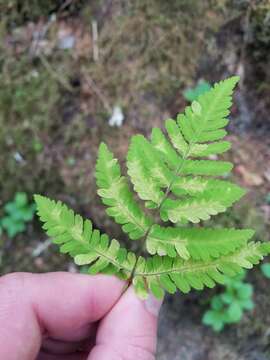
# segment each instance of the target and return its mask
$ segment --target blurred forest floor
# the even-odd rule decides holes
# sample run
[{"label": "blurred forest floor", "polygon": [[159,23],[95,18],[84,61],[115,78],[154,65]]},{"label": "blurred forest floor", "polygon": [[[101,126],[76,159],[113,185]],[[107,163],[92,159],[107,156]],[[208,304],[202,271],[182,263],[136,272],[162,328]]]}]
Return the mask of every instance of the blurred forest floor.
[{"label": "blurred forest floor", "polygon": [[[119,228],[106,215],[103,207],[95,192],[94,169],[98,144],[104,140],[123,163],[127,149],[129,137],[135,133],[149,134],[153,126],[163,126],[164,120],[181,112],[187,103],[183,95],[184,90],[195,85],[200,78],[212,83],[232,74],[240,74],[241,82],[235,96],[230,131],[233,147],[228,156],[234,163],[233,179],[249,190],[247,196],[228,214],[216,217],[215,221],[231,226],[255,228],[257,239],[269,240],[270,206],[266,199],[270,191],[270,0],[253,1],[249,0],[177,0],[170,2],[159,0],[121,0],[69,1],[0,0],[0,217],[3,205],[19,191],[25,191],[31,196],[35,193],[41,193],[64,201],[83,215],[91,218],[96,226],[121,240],[126,241]],[[240,359],[259,360],[270,359],[270,312],[270,286],[257,269],[248,275],[255,288],[255,310],[247,314],[241,322],[218,336],[201,325],[201,317],[210,295],[217,290],[167,298],[161,316],[158,360],[202,360]],[[35,220],[24,233],[11,240],[4,234],[1,239],[2,253],[1,272],[22,271],[39,272],[57,270],[78,271],[67,258],[59,255],[52,244],[43,249],[41,245],[47,237],[40,231],[40,224]],[[111,127],[108,121],[117,105],[125,115],[122,126]]]}]

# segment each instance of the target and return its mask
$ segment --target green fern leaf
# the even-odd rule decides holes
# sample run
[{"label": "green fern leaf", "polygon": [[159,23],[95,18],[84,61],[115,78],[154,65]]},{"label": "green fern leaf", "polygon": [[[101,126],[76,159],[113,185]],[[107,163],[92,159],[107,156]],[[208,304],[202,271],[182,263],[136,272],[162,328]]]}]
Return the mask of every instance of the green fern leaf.
[{"label": "green fern leaf", "polygon": [[146,200],[149,207],[156,207],[161,201],[164,195],[160,188],[152,178],[150,178],[149,170],[145,168],[144,163],[141,158],[140,151],[134,143],[132,143],[129,149],[127,158],[128,174],[132,180],[133,186],[134,184],[134,189],[142,200]]},{"label": "green fern leaf", "polygon": [[215,179],[199,177],[186,177],[182,176],[177,178],[174,182],[172,186],[172,191],[176,196],[190,195],[194,196],[196,195],[200,195],[207,192],[211,193],[215,192],[222,193],[222,199],[224,199],[224,194],[226,194],[236,201],[240,199],[245,193],[245,190],[238,186],[228,181],[226,181]]},{"label": "green fern leaf", "polygon": [[[139,151],[140,160],[144,165],[144,169],[148,171],[151,177],[161,188],[166,188],[170,183],[173,179],[173,174],[162,160],[158,153],[152,145],[152,144],[148,142],[144,136],[140,135],[135,135],[133,138],[133,144]],[[151,164],[151,167],[148,165]],[[131,148],[132,150],[132,145]]]},{"label": "green fern leaf", "polygon": [[151,137],[151,141],[153,146],[159,153],[165,163],[172,169],[176,169],[180,163],[181,159],[163,133],[159,128],[153,128]]},{"label": "green fern leaf", "polygon": [[230,142],[226,141],[218,141],[220,142],[215,142],[207,144],[197,144],[193,145],[190,151],[190,156],[193,157],[205,157],[210,155],[214,155],[223,153],[227,151],[231,148],[231,146]]},{"label": "green fern leaf", "polygon": [[197,223],[201,220],[209,220],[211,215],[217,215],[217,214],[225,211],[226,207],[220,202],[211,198],[203,197],[199,199],[189,199],[177,201],[170,199],[166,199],[163,204],[160,212],[161,218],[164,222],[169,220],[174,223],[181,222],[187,220],[193,223]]},{"label": "green fern leaf", "polygon": [[[187,107],[184,114],[180,114],[177,119],[178,124],[184,137],[189,144],[191,144],[218,140],[222,138],[226,135],[226,131],[221,129],[220,124],[229,114],[229,109],[232,103],[232,92],[240,77],[235,76],[218,83],[209,91],[199,96],[197,100],[192,102],[191,106]],[[214,122],[218,124],[218,128],[214,126]],[[212,130],[208,130],[209,123]]]},{"label": "green fern leaf", "polygon": [[35,199],[37,206],[37,212],[42,222],[44,223],[43,227],[49,236],[53,238],[53,242],[60,246],[61,253],[68,253],[73,257],[76,264],[80,265],[93,264],[90,269],[89,273],[93,274],[101,271],[107,273],[114,274],[122,278],[127,279],[130,274],[136,261],[136,256],[132,253],[120,247],[119,242],[113,239],[110,243],[107,234],[102,234],[97,230],[93,230],[91,220],[84,221],[80,215],[75,215],[73,211],[69,209],[63,204],[60,201],[56,202],[40,195],[35,195]]},{"label": "green fern leaf", "polygon": [[165,125],[168,135],[173,145],[179,152],[183,157],[189,150],[189,147],[187,142],[185,140],[175,121],[171,119],[167,120],[166,119]]},{"label": "green fern leaf", "polygon": [[216,229],[169,227],[162,227],[158,225],[154,225],[149,233],[147,237],[146,244],[148,252],[153,255],[156,254],[162,256],[166,254],[171,257],[175,257],[179,256],[187,261],[190,258],[197,260],[209,261],[212,258],[216,258],[233,252],[242,246],[246,244],[249,239],[253,236],[254,230]]},{"label": "green fern leaf", "polygon": [[263,256],[270,253],[270,248],[269,244],[264,244],[251,242],[231,254],[222,256],[217,259],[208,261],[183,260],[179,258],[174,258],[156,256],[147,259],[139,258],[134,277],[134,282],[135,290],[138,282],[136,278],[140,279],[140,286],[144,285],[144,289],[140,288],[140,292],[141,296],[147,296],[148,287],[152,291],[155,296],[159,298],[163,296],[164,291],[171,293],[175,293],[177,289],[185,293],[189,292],[193,288],[197,290],[201,290],[205,287],[212,288],[217,283],[224,283],[226,276],[234,276],[242,272],[242,268],[250,269],[261,260],[263,259]]},{"label": "green fern leaf", "polygon": [[173,174],[162,160],[155,148],[141,135],[135,135],[132,139],[127,158],[128,174],[134,186],[134,189],[142,200],[147,200],[146,206],[150,208],[157,208],[161,202],[164,196],[162,189],[168,187],[173,178]]},{"label": "green fern leaf", "polygon": [[[216,215],[219,213],[223,212],[235,202],[241,198],[245,192],[240,187],[229,186],[218,188],[212,188],[209,186],[207,190],[195,195],[193,191],[193,197],[190,197],[179,200],[166,199],[162,204],[160,214],[163,221],[169,220],[174,223],[175,223],[187,220],[196,223],[202,220],[208,220],[211,215]],[[174,192],[175,194],[175,187]]]},{"label": "green fern leaf", "polygon": [[[165,290],[173,294],[177,289],[187,293],[192,287],[199,290],[223,282],[225,276],[233,276],[240,272],[242,268],[250,268],[270,252],[270,244],[250,241],[254,231],[246,229],[215,229],[192,227],[161,226],[153,220],[160,216],[161,220],[173,223],[196,223],[224,211],[242,197],[246,191],[228,181],[215,178],[229,174],[233,166],[230,162],[206,159],[211,155],[222,154],[230,148],[230,142],[221,139],[227,134],[224,128],[228,123],[229,109],[232,103],[232,92],[239,78],[232,77],[214,85],[209,91],[202,94],[186,108],[184,113],[177,116],[177,120],[170,119],[165,122],[166,135],[158,128],[153,129],[150,141],[140,134],[132,137],[127,156],[127,177],[121,175],[119,163],[103,142],[100,146],[96,168],[96,180],[99,194],[103,202],[107,207],[107,214],[112,217],[132,239],[142,239],[139,254],[143,254],[145,248],[150,255],[147,259],[121,248],[118,241],[114,239],[110,241],[108,236],[92,229],[91,220],[84,220],[63,204],[38,195],[35,196],[39,216],[47,233],[60,248],[61,252],[70,254],[77,265],[89,265],[89,273],[94,274],[101,272],[118,276],[132,284],[140,297],[146,298],[150,290],[158,298],[162,297]],[[145,214],[145,210],[140,204],[141,199],[149,210]]]},{"label": "green fern leaf", "polygon": [[182,174],[185,175],[194,175],[215,176],[221,176],[229,174],[233,167],[232,163],[223,161],[209,160],[186,160],[182,168]]},{"label": "green fern leaf", "polygon": [[108,215],[113,217],[116,222],[122,225],[123,231],[127,233],[131,239],[138,239],[144,236],[152,222],[150,218],[145,215],[134,199],[132,193],[129,189],[128,183],[125,177],[121,176],[120,167],[117,161],[104,143],[100,144],[98,158],[96,168],[96,178],[98,189],[98,193],[101,197],[104,204],[108,206],[107,213]]}]

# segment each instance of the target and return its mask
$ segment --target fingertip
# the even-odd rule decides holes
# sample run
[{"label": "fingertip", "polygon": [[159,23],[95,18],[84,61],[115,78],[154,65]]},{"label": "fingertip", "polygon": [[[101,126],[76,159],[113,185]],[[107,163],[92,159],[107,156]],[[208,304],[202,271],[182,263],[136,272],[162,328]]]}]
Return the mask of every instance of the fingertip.
[{"label": "fingertip", "polygon": [[148,312],[152,315],[156,317],[158,317],[161,307],[163,303],[163,297],[162,299],[158,299],[150,292],[148,297],[144,302],[145,307]]},{"label": "fingertip", "polygon": [[110,348],[117,349],[121,355],[129,353],[129,358],[153,359],[156,350],[157,324],[159,310],[161,306],[161,302],[156,300],[151,296],[148,300],[141,300],[136,294],[133,287],[130,286],[115,305],[112,309],[102,321],[99,328],[97,336],[97,346],[102,345],[102,352],[105,346]]},{"label": "fingertip", "polygon": [[142,299],[137,295],[135,290],[133,286],[130,286],[127,291],[126,298],[127,296],[127,301],[129,301],[133,303],[133,305],[136,304],[136,306],[143,307],[146,312],[152,316],[157,317],[158,317],[163,301],[163,298],[159,300],[153,295],[151,291],[149,293],[147,298],[146,299]]}]

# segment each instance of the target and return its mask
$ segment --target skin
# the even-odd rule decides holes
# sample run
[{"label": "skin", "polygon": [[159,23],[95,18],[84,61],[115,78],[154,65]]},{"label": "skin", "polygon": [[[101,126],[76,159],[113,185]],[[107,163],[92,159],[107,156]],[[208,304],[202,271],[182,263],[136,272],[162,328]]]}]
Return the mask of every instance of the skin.
[{"label": "skin", "polygon": [[125,283],[113,277],[102,275],[91,277],[86,275],[59,272],[44,274],[16,273],[0,277],[0,359],[11,360],[54,360],[58,359],[69,360],[155,360],[157,324],[157,317],[161,304],[150,295],[146,301],[142,301],[136,296],[132,287],[122,294]]}]

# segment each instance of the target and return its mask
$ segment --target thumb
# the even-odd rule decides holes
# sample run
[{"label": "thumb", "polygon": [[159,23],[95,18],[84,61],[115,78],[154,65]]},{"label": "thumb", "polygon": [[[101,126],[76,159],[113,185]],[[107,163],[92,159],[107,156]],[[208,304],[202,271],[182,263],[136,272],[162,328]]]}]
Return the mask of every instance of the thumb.
[{"label": "thumb", "polygon": [[96,339],[96,345],[90,354],[88,360],[118,360],[122,359],[129,360],[151,360],[155,359],[157,332],[157,325],[158,315],[162,302],[157,300],[151,295],[144,301],[139,299],[131,286],[124,294],[113,308],[101,322],[98,331]]}]

